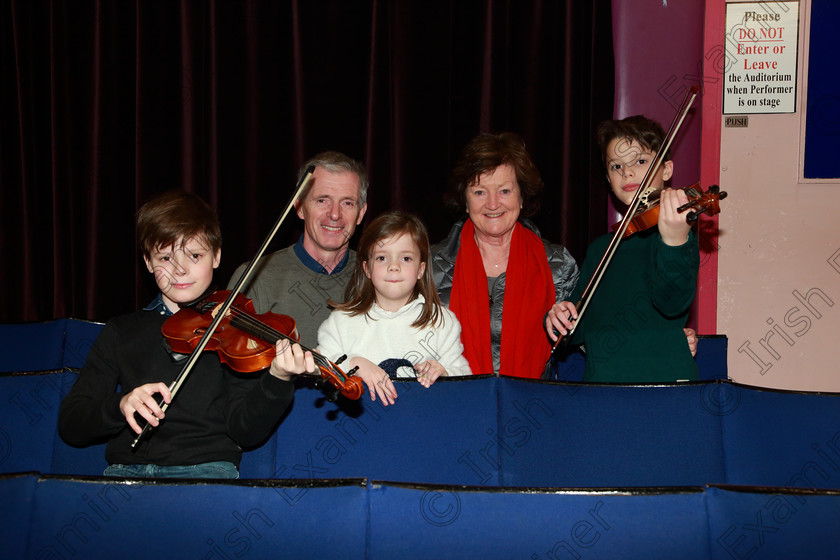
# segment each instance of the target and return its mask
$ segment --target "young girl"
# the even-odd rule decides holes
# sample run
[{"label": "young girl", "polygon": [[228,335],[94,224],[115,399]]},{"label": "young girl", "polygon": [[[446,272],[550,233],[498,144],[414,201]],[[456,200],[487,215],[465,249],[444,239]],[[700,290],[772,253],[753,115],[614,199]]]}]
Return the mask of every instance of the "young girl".
[{"label": "young girl", "polygon": [[428,263],[430,255],[428,236],[425,228],[418,218],[409,214],[396,212],[381,215],[366,227],[359,243],[356,264],[342,304],[330,303],[335,309],[318,330],[318,351],[333,361],[343,355],[347,355],[346,370],[358,366],[357,375],[366,383],[372,400],[379,398],[383,405],[394,404],[397,394],[391,377],[416,377],[424,387],[428,387],[440,376],[471,375],[460,338],[460,325],[453,313],[443,307],[436,291]]}]

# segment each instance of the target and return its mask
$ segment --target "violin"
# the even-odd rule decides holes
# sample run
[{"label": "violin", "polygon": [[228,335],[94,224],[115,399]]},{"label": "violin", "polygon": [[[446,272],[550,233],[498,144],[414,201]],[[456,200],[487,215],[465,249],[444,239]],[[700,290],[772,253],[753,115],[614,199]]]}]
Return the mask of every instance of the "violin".
[{"label": "violin", "polygon": [[[650,186],[662,164],[670,146],[699,91],[699,86],[691,86],[687,91],[685,97],[672,122],[659,149],[654,157],[621,222],[613,227],[615,232],[583,291],[579,301],[575,305],[577,312],[577,318],[574,325],[565,336],[559,335],[552,348],[552,355],[549,359],[549,365],[555,351],[563,344],[567,344],[588,307],[598,286],[622,240],[636,231],[647,229],[658,223],[658,199],[655,205],[648,205],[646,201],[659,193]],[[715,187],[708,208],[700,210],[701,205],[689,215],[695,220],[700,212],[719,211],[718,201],[726,196]],[[691,200],[688,204],[681,206],[682,211],[694,207],[696,200]],[[710,197],[701,191],[695,198],[705,200]],[[638,217],[635,231],[630,231],[631,222]],[[653,209],[653,214],[647,216],[646,211]],[[713,191],[711,186],[709,191]]]},{"label": "violin", "polygon": [[[295,320],[290,316],[270,312],[257,315],[252,301],[241,294],[236,294],[226,316],[221,320],[203,349],[217,352],[221,361],[239,373],[255,372],[269,367],[276,354],[276,340],[287,340],[291,343],[299,343]],[[184,354],[192,353],[214,319],[214,312],[230,295],[229,289],[215,292],[194,304],[183,308],[166,320],[162,328],[162,333],[173,352]],[[337,365],[318,353],[302,346],[305,351],[311,351],[321,376],[315,384],[322,388],[327,381],[333,388],[328,394],[328,400],[335,401],[339,393],[350,399],[359,399],[365,390],[361,379],[353,377],[356,367],[345,375]]]},{"label": "violin", "polygon": [[[698,183],[683,189],[690,201],[676,210],[681,213],[691,209],[686,216],[687,222],[692,223],[698,219],[700,214],[705,213],[710,216],[720,213],[720,200],[725,199],[728,194],[724,191],[720,191],[719,186],[715,185],[710,186],[708,190],[704,192]],[[652,228],[658,224],[659,208],[660,199],[659,195],[661,191],[655,191],[646,200],[644,204],[640,204],[636,211],[629,220],[622,237],[626,238],[638,232]],[[618,222],[612,226],[612,231],[618,231],[623,222]]]}]

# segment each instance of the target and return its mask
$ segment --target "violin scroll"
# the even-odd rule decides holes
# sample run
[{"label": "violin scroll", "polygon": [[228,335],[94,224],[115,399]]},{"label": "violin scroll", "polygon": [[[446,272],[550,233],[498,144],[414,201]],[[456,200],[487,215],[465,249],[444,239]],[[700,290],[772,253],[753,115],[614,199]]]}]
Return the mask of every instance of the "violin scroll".
[{"label": "violin scroll", "polygon": [[701,213],[707,213],[711,216],[720,213],[719,201],[725,199],[728,194],[724,191],[720,191],[719,185],[711,185],[708,190],[699,197],[678,208],[678,212],[682,212],[689,209],[693,210],[686,215],[687,221],[692,223],[696,221]]},{"label": "violin scroll", "polygon": [[[690,201],[676,210],[681,213],[691,209],[686,215],[687,222],[692,223],[698,219],[700,214],[704,213],[710,216],[720,213],[720,207],[719,202],[727,196],[726,192],[720,190],[719,186],[715,185],[710,186],[708,190],[704,192],[698,183],[683,189]],[[623,239],[641,231],[657,226],[659,214],[659,202],[658,191],[647,200],[651,203],[647,206],[639,206],[635,215],[630,219],[624,232]],[[611,227],[616,232],[622,224],[621,221]]]}]

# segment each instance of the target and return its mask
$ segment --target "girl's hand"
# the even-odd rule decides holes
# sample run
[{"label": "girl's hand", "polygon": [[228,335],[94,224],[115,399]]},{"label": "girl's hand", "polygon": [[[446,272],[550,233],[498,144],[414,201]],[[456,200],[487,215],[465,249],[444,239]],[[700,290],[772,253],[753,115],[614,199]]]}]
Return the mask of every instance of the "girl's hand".
[{"label": "girl's hand", "polygon": [[438,362],[434,360],[427,360],[414,366],[418,381],[426,388],[430,387],[438,377],[447,375],[445,368]]},{"label": "girl's hand", "polygon": [[686,214],[677,212],[677,208],[688,203],[688,197],[682,189],[674,189],[666,188],[662,190],[661,195],[658,220],[657,225],[661,236],[664,243],[671,246],[678,246],[684,244],[687,240],[691,225],[687,222]]},{"label": "girl's hand", "polygon": [[349,362],[350,368],[358,366],[358,370],[355,375],[361,378],[367,386],[372,401],[376,401],[377,395],[382,405],[386,406],[395,404],[397,393],[393,382],[385,371],[369,360],[359,357],[353,357]]},{"label": "girl's hand", "polygon": [[574,322],[577,318],[578,314],[574,304],[568,301],[562,301],[553,305],[546,316],[545,327],[552,341],[556,341],[559,338],[555,331],[564,336],[568,334],[568,330],[574,326]]},{"label": "girl's hand", "polygon": [[169,404],[171,400],[171,394],[166,384],[160,382],[141,385],[122,397],[119,404],[120,410],[129,425],[136,434],[142,434],[142,429],[137,422],[134,413],[140,414],[150,425],[157,427],[164,417],[164,413],[158,405],[154,395],[159,394],[163,397],[165,403]]},{"label": "girl's hand", "polygon": [[290,381],[293,375],[306,372],[311,373],[315,373],[315,368],[314,359],[311,351],[304,352],[299,343],[292,344],[287,340],[280,339],[276,343],[276,354],[269,368],[270,374],[284,381]]}]

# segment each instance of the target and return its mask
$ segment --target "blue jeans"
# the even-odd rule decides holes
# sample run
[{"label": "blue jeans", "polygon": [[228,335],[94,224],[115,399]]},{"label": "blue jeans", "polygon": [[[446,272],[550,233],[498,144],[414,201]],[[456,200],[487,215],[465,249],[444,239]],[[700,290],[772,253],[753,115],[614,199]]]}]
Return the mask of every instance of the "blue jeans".
[{"label": "blue jeans", "polygon": [[194,465],[172,466],[162,466],[151,464],[140,464],[134,465],[114,464],[107,467],[103,474],[108,477],[158,478],[201,478],[224,479],[239,479],[238,469],[233,463],[225,461],[217,461]]}]

